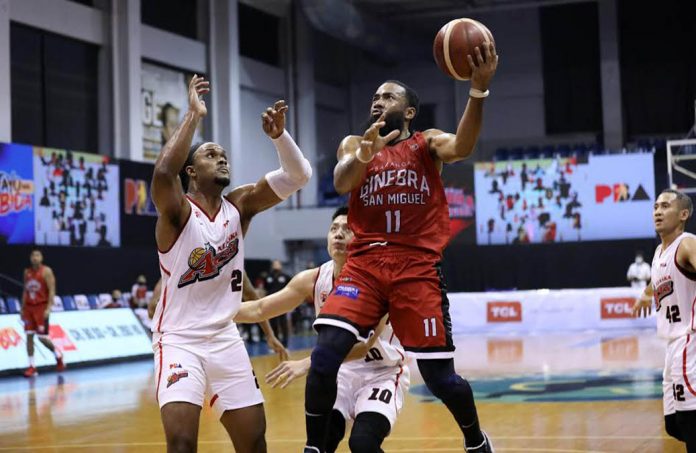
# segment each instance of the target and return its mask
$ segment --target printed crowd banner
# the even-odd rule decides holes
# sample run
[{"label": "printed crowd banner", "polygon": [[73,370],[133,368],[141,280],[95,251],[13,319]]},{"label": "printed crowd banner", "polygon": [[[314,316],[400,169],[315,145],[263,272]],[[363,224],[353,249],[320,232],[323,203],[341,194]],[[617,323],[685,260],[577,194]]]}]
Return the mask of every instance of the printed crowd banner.
[{"label": "printed crowd banner", "polygon": [[654,236],[651,212],[655,190],[652,152],[596,156],[591,155],[582,160],[577,157],[518,161],[476,163],[474,172],[476,193],[477,244],[499,244],[549,243],[575,241],[644,238]]},{"label": "printed crowd banner", "polygon": [[22,244],[34,242],[34,189],[32,157],[32,147],[27,145],[9,144],[0,143],[0,244]]},{"label": "printed crowd banner", "polygon": [[72,246],[98,246],[103,247],[120,246],[119,195],[119,166],[111,163],[108,156],[39,147],[34,147],[33,165],[35,193],[35,243],[45,245]]}]

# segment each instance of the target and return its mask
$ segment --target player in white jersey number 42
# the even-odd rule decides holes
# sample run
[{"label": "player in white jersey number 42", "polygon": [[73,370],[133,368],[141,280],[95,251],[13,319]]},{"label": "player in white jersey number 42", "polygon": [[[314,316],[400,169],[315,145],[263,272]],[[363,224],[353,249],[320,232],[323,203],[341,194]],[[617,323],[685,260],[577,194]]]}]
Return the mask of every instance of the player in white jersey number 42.
[{"label": "player in white jersey number 42", "polygon": [[634,305],[634,316],[647,316],[651,314],[653,302],[656,306],[658,335],[668,341],[663,372],[663,410],[667,434],[686,443],[688,453],[696,453],[696,323],[695,317],[696,303],[696,236],[685,232],[685,226],[693,211],[692,201],[687,194],[671,189],[661,192],[654,205],[653,216],[655,228],[662,242],[656,249],[651,268],[651,281]]}]

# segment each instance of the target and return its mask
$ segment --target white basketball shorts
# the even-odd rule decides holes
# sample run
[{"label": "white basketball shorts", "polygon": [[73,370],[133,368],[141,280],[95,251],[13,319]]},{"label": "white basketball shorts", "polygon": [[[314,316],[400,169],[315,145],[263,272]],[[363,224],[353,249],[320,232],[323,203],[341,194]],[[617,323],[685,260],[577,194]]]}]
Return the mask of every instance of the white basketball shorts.
[{"label": "white basketball shorts", "polygon": [[224,411],[252,406],[264,402],[243,341],[233,324],[214,335],[198,338],[166,333],[153,335],[153,345],[155,365],[156,395],[160,408],[171,402],[187,402],[203,407],[207,395],[211,406],[220,417]]},{"label": "white basketball shorts", "polygon": [[696,337],[692,335],[686,335],[670,342],[667,346],[663,374],[663,403],[664,415],[672,414],[678,411],[689,411],[696,410]]}]

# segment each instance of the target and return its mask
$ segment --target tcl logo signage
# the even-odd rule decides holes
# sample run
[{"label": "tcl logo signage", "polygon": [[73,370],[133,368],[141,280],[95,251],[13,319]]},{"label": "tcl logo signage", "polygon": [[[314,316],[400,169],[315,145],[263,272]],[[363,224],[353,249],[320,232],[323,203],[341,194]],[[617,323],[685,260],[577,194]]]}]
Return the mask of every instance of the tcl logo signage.
[{"label": "tcl logo signage", "polygon": [[623,297],[624,298],[605,298],[601,299],[601,319],[616,319],[633,318],[632,309],[635,299]]},{"label": "tcl logo signage", "polygon": [[602,359],[606,361],[637,361],[639,357],[639,343],[637,337],[625,337],[616,339],[604,340],[602,342]]},{"label": "tcl logo signage", "polygon": [[517,301],[513,301],[509,302],[505,301],[499,302],[487,302],[487,320],[489,323],[500,322],[522,322],[522,316],[521,303]]},{"label": "tcl logo signage", "polygon": [[496,363],[514,363],[522,361],[524,350],[523,340],[519,339],[489,339],[487,343],[487,352],[489,362]]}]

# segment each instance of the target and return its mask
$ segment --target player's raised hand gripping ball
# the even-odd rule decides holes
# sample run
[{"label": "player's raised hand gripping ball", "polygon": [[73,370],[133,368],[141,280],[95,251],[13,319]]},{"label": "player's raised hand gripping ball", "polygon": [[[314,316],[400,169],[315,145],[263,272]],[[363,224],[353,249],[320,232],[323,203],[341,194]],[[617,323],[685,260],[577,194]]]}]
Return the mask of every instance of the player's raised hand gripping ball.
[{"label": "player's raised hand gripping ball", "polygon": [[477,69],[484,69],[488,72],[492,72],[487,78],[486,82],[491,78],[497,66],[497,55],[495,49],[495,42],[492,34],[488,28],[481,23],[472,19],[461,18],[450,21],[441,28],[434,39],[433,52],[435,60],[439,68],[447,75],[458,80],[467,80],[475,78]]},{"label": "player's raised hand gripping ball", "polygon": [[269,107],[262,115],[262,126],[264,131],[270,138],[275,139],[281,136],[285,128],[285,115],[288,110],[288,107],[283,99],[274,103],[273,107]]}]

